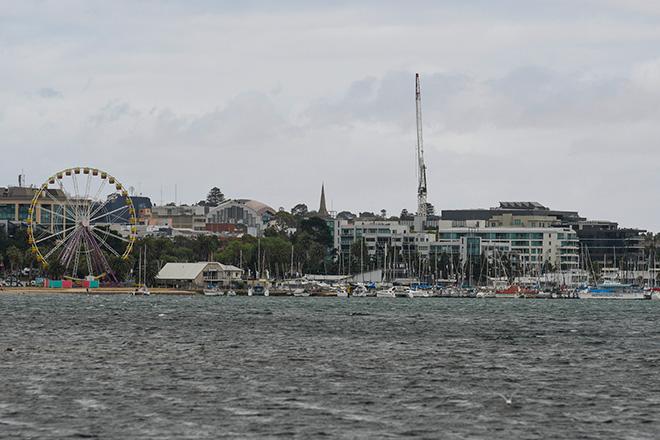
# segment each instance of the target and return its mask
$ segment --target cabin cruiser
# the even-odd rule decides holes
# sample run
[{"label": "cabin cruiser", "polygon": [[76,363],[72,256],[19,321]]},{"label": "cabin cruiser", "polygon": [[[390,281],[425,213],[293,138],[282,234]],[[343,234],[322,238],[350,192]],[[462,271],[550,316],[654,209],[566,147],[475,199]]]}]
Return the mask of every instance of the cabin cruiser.
[{"label": "cabin cruiser", "polygon": [[583,289],[578,292],[578,297],[581,299],[606,299],[629,300],[636,300],[651,299],[653,295],[641,288],[630,284],[624,284],[617,281],[604,281],[604,282],[596,286]]},{"label": "cabin cruiser", "polygon": [[255,284],[254,286],[249,287],[248,292],[248,296],[269,296],[269,289],[263,285],[259,284]]},{"label": "cabin cruiser", "polygon": [[211,288],[203,289],[203,294],[206,296],[221,296],[225,293],[216,286]]},{"label": "cabin cruiser", "polygon": [[396,297],[394,291],[395,287],[388,287],[390,288],[378,290],[376,293],[376,296],[382,298],[392,298]]}]

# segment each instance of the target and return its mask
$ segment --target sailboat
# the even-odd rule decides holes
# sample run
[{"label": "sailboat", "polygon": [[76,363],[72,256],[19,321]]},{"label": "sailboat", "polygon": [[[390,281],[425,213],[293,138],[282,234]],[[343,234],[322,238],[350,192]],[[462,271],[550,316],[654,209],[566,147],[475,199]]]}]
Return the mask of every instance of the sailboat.
[{"label": "sailboat", "polygon": [[146,245],[144,248],[144,258],[142,258],[142,251],[140,252],[139,257],[138,286],[132,294],[132,295],[145,296],[151,295],[149,289],[146,284],[146,270],[147,266],[146,257]]}]

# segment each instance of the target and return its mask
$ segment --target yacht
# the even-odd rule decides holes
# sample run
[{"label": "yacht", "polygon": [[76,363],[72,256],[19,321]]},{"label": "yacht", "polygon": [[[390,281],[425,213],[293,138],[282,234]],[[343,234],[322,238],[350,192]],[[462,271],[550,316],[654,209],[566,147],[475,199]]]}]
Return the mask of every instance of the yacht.
[{"label": "yacht", "polygon": [[385,298],[393,298],[395,297],[395,293],[394,291],[395,287],[390,287],[390,288],[378,290],[376,293],[377,298],[378,297]]},{"label": "yacht", "polygon": [[132,293],[132,295],[137,296],[148,296],[150,295],[150,291],[148,287],[145,285],[143,285],[138,288],[135,289]]},{"label": "yacht", "polygon": [[263,285],[259,284],[255,284],[254,286],[249,287],[248,292],[248,296],[269,296],[269,289]]},{"label": "yacht", "polygon": [[394,296],[397,298],[413,298],[413,292],[409,287],[401,286],[396,286],[394,287],[393,288],[394,292]]},{"label": "yacht", "polygon": [[606,281],[596,286],[586,288],[578,292],[579,299],[606,299],[629,300],[638,300],[651,299],[653,295],[648,293],[641,288],[630,284],[624,284],[617,281]]}]

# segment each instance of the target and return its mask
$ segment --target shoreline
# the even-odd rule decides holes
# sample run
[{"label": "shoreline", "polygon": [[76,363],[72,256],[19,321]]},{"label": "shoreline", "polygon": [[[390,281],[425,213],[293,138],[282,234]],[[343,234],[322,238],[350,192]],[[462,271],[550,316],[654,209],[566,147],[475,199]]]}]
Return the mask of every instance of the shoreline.
[{"label": "shoreline", "polygon": [[[110,288],[106,287],[85,289],[87,288],[55,288],[33,287],[3,287],[0,291],[0,295],[5,294],[86,294],[115,295],[130,294],[135,291],[135,288],[123,287]],[[198,295],[198,292],[189,290],[158,288],[154,288],[149,290],[152,295]]]}]

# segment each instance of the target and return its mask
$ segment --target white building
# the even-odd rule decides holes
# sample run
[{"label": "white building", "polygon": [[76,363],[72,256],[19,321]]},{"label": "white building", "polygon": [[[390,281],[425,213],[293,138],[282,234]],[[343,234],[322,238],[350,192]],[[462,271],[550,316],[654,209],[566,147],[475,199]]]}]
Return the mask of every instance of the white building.
[{"label": "white building", "polygon": [[541,228],[523,227],[489,227],[483,222],[475,222],[473,227],[452,227],[451,222],[439,221],[440,228],[434,231],[414,232],[410,225],[388,220],[339,220],[335,230],[335,247],[340,255],[348,255],[354,242],[358,244],[363,236],[368,256],[383,255],[386,247],[390,253],[393,249],[399,254],[414,254],[424,257],[443,254],[460,256],[462,262],[471,257],[482,255],[506,254],[512,256],[521,266],[539,266],[545,263],[550,263],[556,268],[566,270],[579,268],[579,244],[576,232],[570,227],[545,227]]},{"label": "white building", "polygon": [[220,286],[229,286],[234,282],[240,281],[243,270],[235,266],[222,264],[217,262],[199,262],[197,263],[168,263],[161,269],[156,277],[156,281],[159,285],[170,287],[185,289],[195,289]]},{"label": "white building", "polygon": [[423,255],[428,255],[431,243],[435,238],[435,234],[426,232],[420,233],[412,232],[412,226],[393,221],[372,219],[374,220],[340,220],[336,222],[334,238],[336,248],[342,253],[348,253],[353,243],[359,243],[363,237],[368,255],[373,256],[384,251],[385,247],[392,248],[397,248],[404,252],[418,252]]},{"label": "white building", "polygon": [[491,227],[487,228],[447,228],[438,230],[437,240],[431,244],[431,253],[438,254],[459,254],[463,261],[470,256],[478,256],[484,254],[491,255],[495,253],[514,255],[521,265],[534,266],[539,266],[545,263],[550,263],[558,269],[566,270],[577,269],[579,265],[579,243],[577,233],[571,228],[532,228],[528,227],[514,228]]}]

